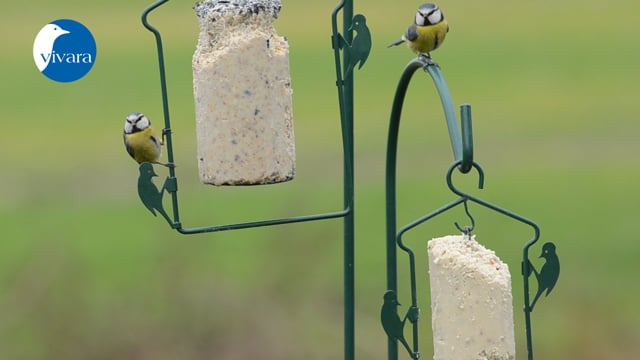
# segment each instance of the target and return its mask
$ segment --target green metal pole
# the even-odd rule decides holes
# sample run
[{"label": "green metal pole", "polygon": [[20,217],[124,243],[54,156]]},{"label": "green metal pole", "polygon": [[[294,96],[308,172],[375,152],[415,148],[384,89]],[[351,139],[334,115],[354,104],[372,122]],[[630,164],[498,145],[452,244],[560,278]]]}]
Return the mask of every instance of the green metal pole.
[{"label": "green metal pole", "polygon": [[[170,0],[158,0],[144,10],[141,17],[144,27],[154,34],[156,42],[158,60],[160,77],[163,110],[165,126],[167,130],[165,137],[167,152],[167,159],[170,164],[174,162],[173,156],[172,137],[170,127],[170,118],[168,97],[163,48],[160,32],[148,22],[148,17],[149,13]],[[180,223],[178,210],[177,189],[177,180],[174,166],[169,168],[169,183],[173,185],[170,192],[172,199],[172,203],[174,222],[170,225],[174,228],[180,228]]]},{"label": "green metal pole", "polygon": [[[397,236],[396,231],[397,227],[396,194],[396,170],[398,139],[402,109],[411,78],[418,69],[424,69],[432,78],[439,94],[444,111],[455,162],[463,159],[462,148],[462,140],[448,87],[438,66],[428,62],[424,57],[418,57],[408,63],[403,72],[399,81],[393,101],[388,135],[386,169],[386,219],[387,227],[386,231],[387,269],[387,290],[391,290],[397,293],[397,252],[396,247]],[[398,360],[398,344],[396,339],[388,338],[388,360]],[[417,351],[417,327],[414,326],[414,345]],[[467,125],[470,125],[470,109],[467,118]],[[416,301],[411,301],[413,307]],[[467,145],[472,146],[471,141]],[[415,291],[411,291],[413,297]]]},{"label": "green metal pole", "polygon": [[[455,111],[450,93],[446,82],[438,66],[436,65],[430,64],[424,67],[426,71],[430,74],[436,86],[444,111],[451,144],[454,156],[454,160],[457,161],[462,159],[462,142],[460,130],[457,123]],[[424,60],[418,57],[417,61],[422,61]]]},{"label": "green metal pole", "polygon": [[[344,206],[351,210],[344,218],[344,339],[344,360],[355,360],[355,272],[354,265],[355,257],[354,190],[354,98],[354,85],[353,76],[354,72],[350,72],[344,82],[344,120],[343,129],[346,141],[345,148],[344,183]],[[353,16],[353,0],[347,0],[344,5],[343,12],[343,32],[345,41],[351,45],[353,39],[353,33],[351,28]],[[343,64],[351,64],[349,51],[343,51]]]},{"label": "green metal pole", "polygon": [[[399,128],[402,108],[410,80],[415,71],[423,67],[422,63],[418,61],[412,61],[407,66],[401,76],[393,102],[388,136],[387,151],[386,176],[386,219],[387,227],[386,231],[387,277],[387,290],[392,290],[397,293],[397,261],[396,238],[397,219],[396,214],[396,171],[397,149]],[[397,341],[388,338],[388,360],[398,360],[398,346]]]}]

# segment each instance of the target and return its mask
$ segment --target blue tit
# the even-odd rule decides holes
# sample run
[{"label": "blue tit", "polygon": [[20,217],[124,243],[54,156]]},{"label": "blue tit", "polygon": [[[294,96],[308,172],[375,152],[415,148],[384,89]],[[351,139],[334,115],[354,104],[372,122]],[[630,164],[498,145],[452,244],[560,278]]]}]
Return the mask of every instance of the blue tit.
[{"label": "blue tit", "polygon": [[144,162],[148,162],[168,166],[172,164],[165,164],[158,162],[161,155],[161,145],[165,142],[159,140],[151,126],[151,121],[143,114],[138,112],[134,112],[127,115],[124,127],[123,137],[126,150],[133,159],[140,164]]},{"label": "blue tit", "polygon": [[430,53],[438,48],[444,41],[449,29],[448,24],[444,17],[443,13],[437,5],[430,3],[425,3],[419,7],[416,14],[414,23],[410,25],[402,37],[388,46],[389,47],[396,46],[406,41],[409,48],[420,56],[425,56],[430,59]]}]

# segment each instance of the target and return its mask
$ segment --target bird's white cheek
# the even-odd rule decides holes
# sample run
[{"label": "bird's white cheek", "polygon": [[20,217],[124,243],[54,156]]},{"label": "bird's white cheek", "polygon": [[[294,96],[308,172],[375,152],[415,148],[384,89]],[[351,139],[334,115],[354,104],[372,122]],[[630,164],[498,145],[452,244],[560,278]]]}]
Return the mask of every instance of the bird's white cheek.
[{"label": "bird's white cheek", "polygon": [[434,12],[427,17],[428,21],[432,24],[436,24],[442,21],[442,14],[440,10],[438,10]]},{"label": "bird's white cheek", "polygon": [[136,123],[136,127],[137,127],[141,130],[145,129],[150,126],[150,124],[149,120],[145,117],[146,118],[143,118]]}]

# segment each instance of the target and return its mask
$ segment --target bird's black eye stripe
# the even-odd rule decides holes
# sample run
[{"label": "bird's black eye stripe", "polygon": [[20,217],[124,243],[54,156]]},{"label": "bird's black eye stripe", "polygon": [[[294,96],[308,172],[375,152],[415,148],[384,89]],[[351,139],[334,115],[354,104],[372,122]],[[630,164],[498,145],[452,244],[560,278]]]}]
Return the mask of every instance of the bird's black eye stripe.
[{"label": "bird's black eye stripe", "polygon": [[428,17],[434,14],[438,9],[439,8],[434,8],[436,9],[433,9],[426,14],[425,17]]}]

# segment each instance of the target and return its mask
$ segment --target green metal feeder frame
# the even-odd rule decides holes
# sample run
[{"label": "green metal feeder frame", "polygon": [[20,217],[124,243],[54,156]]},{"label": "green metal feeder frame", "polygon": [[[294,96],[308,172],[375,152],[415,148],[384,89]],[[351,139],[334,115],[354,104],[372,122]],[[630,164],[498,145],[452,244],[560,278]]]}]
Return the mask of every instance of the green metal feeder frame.
[{"label": "green metal feeder frame", "polygon": [[[548,260],[540,271],[536,271],[529,259],[529,248],[538,241],[540,234],[539,226],[529,219],[463,192],[453,185],[452,174],[456,169],[465,174],[476,168],[479,176],[478,188],[482,189],[484,184],[484,171],[474,159],[471,112],[471,106],[467,104],[461,105],[461,131],[459,130],[452,100],[446,83],[439,67],[430,58],[419,56],[407,65],[402,74],[393,101],[388,135],[386,173],[386,212],[387,234],[386,238],[387,260],[387,288],[385,292],[385,299],[390,298],[397,299],[397,247],[406,252],[409,258],[411,304],[405,316],[413,325],[413,343],[411,347],[404,345],[412,359],[420,358],[418,337],[419,331],[419,312],[416,283],[415,254],[402,240],[404,234],[431,219],[463,203],[472,226],[461,228],[456,222],[455,227],[469,237],[476,223],[468,210],[468,201],[478,204],[530,226],[533,230],[533,238],[525,243],[523,250],[522,270],[524,291],[524,306],[528,359],[533,360],[533,351],[530,316],[536,301],[544,290],[551,291],[559,275],[559,264],[553,243],[546,243],[543,247],[543,256]],[[400,120],[405,97],[411,78],[418,69],[422,69],[431,76],[440,97],[444,112],[454,156],[454,162],[447,171],[446,178],[449,189],[459,198],[433,211],[398,229],[397,225],[396,182],[396,163]],[[388,360],[398,359],[398,341],[402,332],[401,328],[397,334],[389,334]],[[529,277],[533,272],[536,276],[539,290],[532,303],[530,300]],[[384,305],[381,314],[383,324],[389,315]],[[546,251],[553,251],[551,258],[544,256]],[[396,312],[392,317],[398,317]]]},{"label": "green metal feeder frame", "polygon": [[[140,177],[138,183],[138,190],[142,201],[152,213],[159,212],[167,221],[171,227],[182,234],[196,234],[303,222],[341,218],[344,222],[344,359],[355,359],[354,334],[355,330],[354,321],[354,258],[355,254],[354,241],[354,114],[353,98],[354,92],[353,70],[362,67],[370,50],[371,44],[371,37],[363,15],[353,15],[353,0],[341,0],[331,13],[332,35],[331,41],[335,56],[338,96],[342,135],[344,178],[343,187],[344,208],[333,212],[243,223],[187,228],[183,227],[179,216],[178,187],[175,167],[169,167],[169,174],[160,191],[150,180],[154,174],[152,164],[146,163],[140,164]],[[154,34],[157,48],[164,119],[164,130],[167,152],[168,162],[173,164],[173,150],[169,107],[162,40],[159,30],[149,23],[148,16],[151,12],[169,0],[158,0],[143,11],[141,20],[144,26]],[[172,205],[171,216],[163,209],[162,200],[165,191],[169,193]],[[342,11],[342,34],[338,28],[338,15]],[[358,34],[354,41],[354,32]]]},{"label": "green metal feeder frame", "polygon": [[[439,67],[427,58],[420,56],[409,63],[402,74],[396,93],[391,114],[388,142],[386,174],[387,264],[387,294],[397,297],[397,246],[409,255],[412,301],[407,316],[413,326],[413,346],[408,350],[411,357],[416,360],[420,355],[418,344],[418,304],[416,290],[415,259],[413,251],[402,242],[403,234],[430,219],[462,203],[472,221],[472,226],[458,229],[469,234],[473,229],[473,220],[468,211],[467,205],[469,201],[486,207],[532,227],[534,231],[534,237],[526,243],[523,250],[522,271],[524,282],[526,328],[528,359],[533,360],[530,315],[541,291],[530,302],[528,277],[534,273],[540,289],[551,291],[552,285],[549,279],[559,274],[559,263],[548,260],[538,273],[528,258],[529,248],[539,240],[539,227],[532,221],[461,191],[452,184],[451,176],[456,169],[464,174],[475,168],[479,175],[479,187],[482,188],[484,177],[483,169],[473,160],[473,143],[470,105],[461,105],[462,133],[458,128],[455,112],[450,94]],[[169,172],[160,191],[151,180],[156,174],[151,163],[144,163],[139,166],[138,191],[142,202],[155,216],[158,211],[171,227],[182,234],[195,234],[342,218],[344,223],[344,359],[355,359],[355,333],[354,308],[355,304],[354,259],[355,253],[354,234],[354,71],[364,65],[371,49],[371,36],[364,16],[360,14],[353,15],[353,0],[341,0],[331,13],[331,44],[334,52],[343,152],[343,208],[333,212],[241,223],[184,228],[179,216],[178,185],[175,167],[169,167]],[[446,180],[449,187],[459,198],[399,229],[396,224],[396,161],[399,124],[404,98],[411,78],[417,69],[424,69],[432,77],[442,102],[455,161],[448,170]],[[141,19],[144,27],[154,34],[157,49],[164,120],[164,130],[168,161],[173,164],[173,148],[163,49],[160,32],[148,22],[148,15],[169,0],[158,0],[144,10]],[[388,336],[388,360],[398,359],[397,337]],[[171,196],[171,209],[168,213],[162,205],[165,192]],[[542,250],[555,252],[555,246],[547,242]],[[339,30],[338,15],[342,11],[342,34]],[[387,315],[398,316],[395,308],[393,313]]]}]

